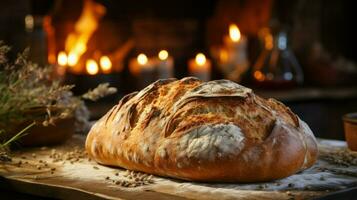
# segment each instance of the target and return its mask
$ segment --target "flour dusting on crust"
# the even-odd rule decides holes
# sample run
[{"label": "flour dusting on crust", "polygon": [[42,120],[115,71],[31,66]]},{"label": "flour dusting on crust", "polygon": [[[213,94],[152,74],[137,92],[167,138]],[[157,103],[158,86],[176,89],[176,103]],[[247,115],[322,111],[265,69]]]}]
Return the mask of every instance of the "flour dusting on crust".
[{"label": "flour dusting on crust", "polygon": [[227,124],[221,124],[207,125],[201,126],[192,130],[180,138],[178,142],[178,147],[177,152],[180,152],[179,155],[181,157],[195,158],[199,160],[203,160],[214,161],[219,156],[223,157],[232,156],[239,154],[244,147],[244,136],[240,128],[232,123]]}]

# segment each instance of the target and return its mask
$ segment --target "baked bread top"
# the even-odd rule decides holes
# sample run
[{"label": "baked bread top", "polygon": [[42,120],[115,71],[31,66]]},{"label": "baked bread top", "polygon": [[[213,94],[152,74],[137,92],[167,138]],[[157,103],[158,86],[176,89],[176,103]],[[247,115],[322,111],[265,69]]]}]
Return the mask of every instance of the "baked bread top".
[{"label": "baked bread top", "polygon": [[188,77],[180,80],[173,79],[159,80],[148,86],[139,92],[135,92],[127,95],[104,116],[94,124],[87,137],[86,148],[90,156],[98,162],[107,165],[119,166],[127,169],[141,171],[158,175],[178,178],[188,180],[205,181],[249,182],[273,180],[288,176],[313,165],[317,156],[317,146],[314,136],[306,123],[299,119],[288,107],[273,99],[264,99],[254,94],[252,90],[227,80],[220,80],[204,82],[192,77]]}]

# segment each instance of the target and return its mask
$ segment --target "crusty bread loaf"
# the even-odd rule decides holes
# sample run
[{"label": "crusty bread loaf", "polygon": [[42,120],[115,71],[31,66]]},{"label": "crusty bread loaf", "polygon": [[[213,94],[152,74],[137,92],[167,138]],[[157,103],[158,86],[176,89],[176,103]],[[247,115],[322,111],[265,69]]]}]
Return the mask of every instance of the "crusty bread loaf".
[{"label": "crusty bread loaf", "polygon": [[141,91],[127,95],[93,126],[87,137],[86,144],[86,150],[93,159],[102,164],[122,167],[127,169],[141,171],[153,174],[188,180],[201,181],[246,182],[266,181],[286,177],[313,165],[317,156],[317,145],[313,134],[306,123],[299,119],[290,109],[274,99],[264,99],[254,94],[252,90],[227,80],[222,80],[203,82],[195,78],[189,77],[179,80],[174,79],[158,80]]}]

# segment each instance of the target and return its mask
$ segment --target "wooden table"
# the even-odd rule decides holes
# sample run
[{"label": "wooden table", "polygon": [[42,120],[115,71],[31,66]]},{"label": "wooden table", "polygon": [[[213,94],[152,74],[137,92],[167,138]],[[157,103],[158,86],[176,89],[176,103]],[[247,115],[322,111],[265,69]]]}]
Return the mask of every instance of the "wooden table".
[{"label": "wooden table", "polygon": [[[319,140],[320,156],[318,161],[312,168],[284,179],[271,182],[248,184],[200,183],[183,181],[160,177],[152,177],[153,183],[137,186],[119,186],[118,181],[133,181],[126,176],[126,170],[121,168],[113,168],[100,165],[89,159],[83,149],[85,137],[77,135],[61,146],[24,149],[13,153],[11,162],[0,162],[0,188],[37,196],[66,199],[153,199],[157,200],[164,199],[260,199],[268,200],[279,199],[312,199],[343,190],[350,189],[357,186],[357,165],[343,166],[330,159],[346,148],[343,141]],[[350,153],[353,157],[357,158],[356,153]]]}]

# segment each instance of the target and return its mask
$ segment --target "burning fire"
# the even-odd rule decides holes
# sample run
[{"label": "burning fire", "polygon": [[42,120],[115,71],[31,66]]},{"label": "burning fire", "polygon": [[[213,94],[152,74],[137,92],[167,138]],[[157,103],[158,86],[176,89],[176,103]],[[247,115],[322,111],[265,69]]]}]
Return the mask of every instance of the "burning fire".
[{"label": "burning fire", "polygon": [[239,28],[236,26],[238,25],[232,24],[230,25],[229,26],[229,35],[232,40],[232,41],[237,42],[240,40],[241,36],[241,34]]},{"label": "burning fire", "polygon": [[[87,43],[94,32],[97,29],[100,18],[105,14],[106,10],[104,6],[91,0],[85,0],[83,9],[81,15],[76,23],[74,28],[74,32],[70,33],[67,38],[65,42],[65,49],[68,54],[67,63],[70,66],[76,66],[82,55],[86,52],[87,48]],[[72,69],[76,72],[80,72],[81,68],[75,67]]]}]

